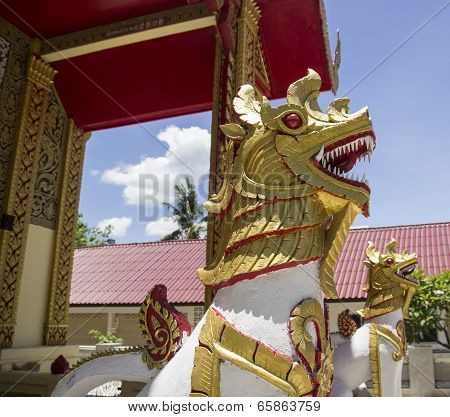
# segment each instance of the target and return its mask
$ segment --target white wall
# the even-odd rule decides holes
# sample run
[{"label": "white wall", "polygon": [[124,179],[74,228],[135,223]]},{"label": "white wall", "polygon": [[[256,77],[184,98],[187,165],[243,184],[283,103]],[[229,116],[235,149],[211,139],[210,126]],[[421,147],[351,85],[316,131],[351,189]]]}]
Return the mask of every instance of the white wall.
[{"label": "white wall", "polygon": [[23,274],[19,291],[19,297],[17,319],[13,347],[29,347],[42,345],[43,335],[43,331],[47,310],[48,300],[54,245],[55,231],[36,225],[30,224],[29,226],[24,263]]}]

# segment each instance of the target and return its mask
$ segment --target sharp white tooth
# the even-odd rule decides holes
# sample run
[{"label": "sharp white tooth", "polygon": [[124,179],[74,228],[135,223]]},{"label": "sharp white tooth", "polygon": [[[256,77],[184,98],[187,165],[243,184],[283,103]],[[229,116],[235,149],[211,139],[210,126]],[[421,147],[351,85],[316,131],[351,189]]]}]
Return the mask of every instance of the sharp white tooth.
[{"label": "sharp white tooth", "polygon": [[361,181],[361,182],[365,182],[366,178],[365,173],[364,173],[362,178]]},{"label": "sharp white tooth", "polygon": [[363,138],[360,138],[359,141],[359,145],[362,145],[364,141]]},{"label": "sharp white tooth", "polygon": [[324,153],[324,146],[322,146],[322,147],[318,154],[315,156],[317,161],[321,161],[323,157]]},{"label": "sharp white tooth", "polygon": [[333,174],[337,175],[337,170],[335,167],[333,170]]},{"label": "sharp white tooth", "polygon": [[356,145],[354,140],[351,144],[351,147],[352,151],[355,151]]},{"label": "sharp white tooth", "polygon": [[371,157],[371,152],[368,153],[368,159],[370,163]]}]

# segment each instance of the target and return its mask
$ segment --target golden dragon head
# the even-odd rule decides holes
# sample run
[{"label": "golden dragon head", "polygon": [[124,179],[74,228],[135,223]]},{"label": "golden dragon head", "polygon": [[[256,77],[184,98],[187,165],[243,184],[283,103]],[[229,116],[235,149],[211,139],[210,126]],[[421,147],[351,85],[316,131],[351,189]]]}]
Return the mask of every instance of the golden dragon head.
[{"label": "golden dragon head", "polygon": [[[222,126],[224,133],[235,141],[241,142],[235,161],[235,173],[240,177],[237,182],[238,189],[246,191],[250,196],[278,197],[294,191],[300,183],[310,185],[322,198],[330,212],[336,212],[349,201],[367,216],[370,191],[366,178],[355,178],[349,173],[359,159],[370,157],[375,147],[375,138],[367,107],[353,114],[348,114],[349,98],[337,98],[329,104],[326,114],[322,112],[317,102],[320,93],[321,81],[320,76],[314,71],[310,69],[307,76],[290,85],[287,94],[287,103],[273,109],[265,96],[259,101],[252,86],[243,85],[234,101],[234,109],[245,126],[234,124]],[[272,154],[273,164],[269,166],[261,161],[268,158],[263,148],[268,148],[267,136],[272,140],[283,167],[279,167]]]},{"label": "golden dragon head", "polygon": [[397,242],[392,237],[390,241],[386,246],[383,253],[377,251],[373,242],[368,242],[368,246],[366,250],[367,259],[363,262],[369,270],[367,282],[364,289],[368,294],[367,300],[364,309],[359,312],[364,318],[368,318],[391,312],[398,309],[402,309],[404,318],[408,318],[408,310],[411,299],[418,286],[418,281],[411,275],[417,267],[417,257],[415,253],[409,254],[406,249],[401,253],[395,252]]},{"label": "golden dragon head", "polygon": [[[307,76],[290,85],[287,94],[287,104],[274,108],[264,96],[258,99],[254,87],[243,85],[232,103],[240,122],[220,126],[229,139],[226,146],[224,179],[220,190],[204,204],[209,213],[226,218],[227,225],[222,232],[214,260],[205,269],[199,270],[199,277],[204,284],[209,286],[226,285],[237,279],[319,258],[321,262],[320,278],[322,289],[327,297],[337,298],[333,275],[335,264],[350,226],[358,213],[368,214],[369,186],[365,179],[355,179],[347,174],[361,158],[370,157],[375,147],[375,138],[367,108],[353,114],[348,113],[349,98],[336,99],[331,102],[326,113],[321,111],[317,102],[321,85],[320,75],[310,69]],[[275,242],[281,234],[285,237],[284,242]]]}]

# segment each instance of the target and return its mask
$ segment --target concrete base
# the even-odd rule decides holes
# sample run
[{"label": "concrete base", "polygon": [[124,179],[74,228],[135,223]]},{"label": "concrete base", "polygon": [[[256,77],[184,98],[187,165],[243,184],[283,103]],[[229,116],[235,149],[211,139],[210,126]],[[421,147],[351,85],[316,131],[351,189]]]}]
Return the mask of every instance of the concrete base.
[{"label": "concrete base", "polygon": [[27,372],[23,371],[1,372],[0,370],[0,396],[21,396],[49,397],[50,395],[62,375],[53,375],[45,373]]},{"label": "concrete base", "polygon": [[80,358],[79,347],[76,345],[68,345],[66,346],[41,346],[22,348],[12,348],[0,350],[0,371],[12,371],[17,369],[32,370],[33,372],[50,373],[50,368],[51,364],[59,355],[63,355],[69,363],[71,365],[77,362]]}]

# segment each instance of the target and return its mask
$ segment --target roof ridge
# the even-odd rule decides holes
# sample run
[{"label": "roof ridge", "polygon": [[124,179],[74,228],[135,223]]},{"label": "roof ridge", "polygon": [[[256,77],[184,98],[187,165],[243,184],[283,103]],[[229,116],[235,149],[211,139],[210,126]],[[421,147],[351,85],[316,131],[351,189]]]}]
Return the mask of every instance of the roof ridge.
[{"label": "roof ridge", "polygon": [[350,232],[355,231],[364,231],[378,229],[389,229],[396,228],[417,227],[429,226],[440,225],[450,225],[450,221],[443,221],[441,222],[424,223],[412,224],[396,225],[382,226],[366,227],[362,226],[358,226],[354,228],[350,228]]},{"label": "roof ridge", "polygon": [[102,248],[127,247],[125,246],[150,246],[165,245],[169,245],[185,243],[191,243],[204,242],[207,240],[203,238],[201,239],[190,239],[174,240],[162,241],[140,242],[118,243],[112,244],[92,245],[80,247],[76,247],[75,250],[97,249]]}]

